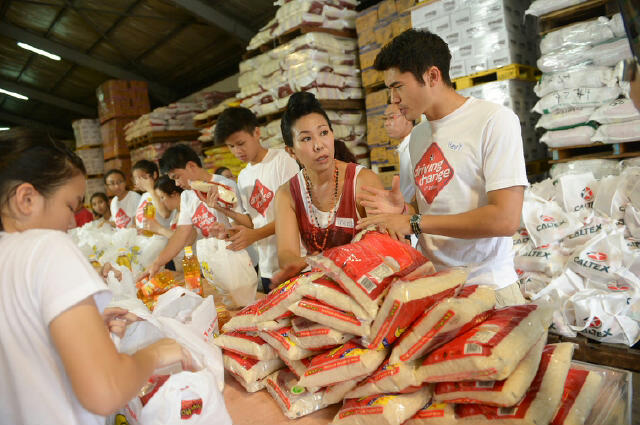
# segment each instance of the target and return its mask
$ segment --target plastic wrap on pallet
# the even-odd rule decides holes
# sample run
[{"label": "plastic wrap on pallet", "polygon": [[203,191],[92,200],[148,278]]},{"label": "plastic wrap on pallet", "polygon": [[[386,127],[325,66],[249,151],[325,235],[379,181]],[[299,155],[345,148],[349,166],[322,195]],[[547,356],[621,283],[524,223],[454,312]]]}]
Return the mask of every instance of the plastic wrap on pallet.
[{"label": "plastic wrap on pallet", "polygon": [[546,34],[540,41],[540,49],[542,54],[546,54],[551,52],[561,46],[563,47],[587,45],[595,45],[608,40],[616,38],[611,28],[607,17],[599,17],[598,19],[574,24]]},{"label": "plastic wrap on pallet", "polygon": [[591,144],[591,139],[594,135],[596,131],[591,125],[583,125],[564,130],[546,131],[540,139],[540,142],[548,145],[549,147],[554,148],[579,145]]},{"label": "plastic wrap on pallet", "polygon": [[640,141],[640,119],[636,120],[617,123],[601,125],[597,130],[591,139],[592,142],[613,143],[623,143],[636,141]]},{"label": "plastic wrap on pallet", "polygon": [[587,65],[592,63],[592,58],[589,53],[592,47],[588,45],[581,45],[577,46],[570,46],[560,48],[540,57],[537,62],[538,68],[545,73],[550,72],[557,72],[564,71],[569,68],[580,65]]},{"label": "plastic wrap on pallet", "polygon": [[531,15],[536,16],[540,16],[559,10],[579,4],[589,0],[534,0],[531,4],[525,13]]},{"label": "plastic wrap on pallet", "polygon": [[624,27],[624,23],[621,14],[617,12],[611,19],[609,23],[610,28],[614,34],[615,38],[626,37],[626,31]]},{"label": "plastic wrap on pallet", "polygon": [[553,92],[565,89],[582,88],[586,87],[590,88],[611,87],[616,85],[613,68],[609,67],[588,65],[587,66],[551,73],[544,73],[534,89],[537,96],[542,97]]},{"label": "plastic wrap on pallet", "polygon": [[625,37],[611,42],[603,43],[595,46],[587,52],[593,64],[603,66],[614,66],[622,60],[632,57],[632,52],[627,38]]}]

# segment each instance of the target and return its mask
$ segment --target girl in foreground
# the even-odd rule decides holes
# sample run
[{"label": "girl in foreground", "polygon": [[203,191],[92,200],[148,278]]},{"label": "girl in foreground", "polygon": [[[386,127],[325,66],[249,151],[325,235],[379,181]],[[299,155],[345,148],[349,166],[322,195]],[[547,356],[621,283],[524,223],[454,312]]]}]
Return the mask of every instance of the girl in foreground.
[{"label": "girl in foreground", "polygon": [[115,350],[106,325],[115,318],[124,319],[122,310],[102,313],[111,296],[105,284],[65,232],[74,224],[74,210],[82,199],[85,189],[85,170],[81,160],[74,154],[37,133],[12,130],[0,136],[0,289],[0,407],[4,423],[21,424],[104,424],[104,416],[122,407],[136,395],[155,369],[179,362],[188,369],[189,355],[173,340],[163,339],[131,355],[120,354]]},{"label": "girl in foreground", "polygon": [[360,218],[366,216],[366,211],[357,199],[363,185],[383,188],[378,176],[370,170],[353,163],[346,163],[335,159],[334,136],[329,118],[313,94],[302,92],[291,95],[281,123],[282,134],[288,152],[294,156],[301,165],[302,170],[287,183],[281,186],[276,195],[276,231],[280,269],[271,279],[277,284],[298,274],[308,266],[300,250],[301,242],[309,254],[349,243],[356,234],[356,226]]}]

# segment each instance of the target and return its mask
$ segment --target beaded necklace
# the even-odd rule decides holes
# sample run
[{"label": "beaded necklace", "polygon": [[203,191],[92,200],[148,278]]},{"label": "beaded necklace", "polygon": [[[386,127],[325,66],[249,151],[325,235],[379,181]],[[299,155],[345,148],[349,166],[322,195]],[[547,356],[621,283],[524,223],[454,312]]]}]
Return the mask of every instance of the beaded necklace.
[{"label": "beaded necklace", "polygon": [[[338,207],[338,182],[339,172],[336,164],[334,171],[334,182],[335,186],[333,199],[334,205],[329,212],[330,213],[327,226],[324,230],[324,237],[322,240],[322,246],[318,242],[318,235],[319,231],[312,231],[312,241],[316,249],[320,251],[324,251],[327,241],[330,228],[335,222],[336,215]],[[306,187],[306,195],[308,207],[308,213],[313,219],[315,223],[315,228],[321,229],[318,218],[313,210],[313,201],[311,191],[312,187],[312,183],[305,169],[302,169]]]}]

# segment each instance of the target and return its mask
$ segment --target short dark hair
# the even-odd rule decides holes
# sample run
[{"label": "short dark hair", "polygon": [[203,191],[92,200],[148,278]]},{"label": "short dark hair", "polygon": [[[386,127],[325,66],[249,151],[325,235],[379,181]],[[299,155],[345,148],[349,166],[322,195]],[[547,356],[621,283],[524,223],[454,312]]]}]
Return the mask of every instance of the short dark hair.
[{"label": "short dark hair", "polygon": [[153,178],[157,178],[159,175],[159,171],[156,163],[148,160],[138,160],[132,168],[132,171],[141,170],[145,172]]},{"label": "short dark hair", "polygon": [[322,107],[320,103],[312,93],[306,92],[298,92],[291,95],[288,101],[286,109],[281,119],[281,130],[285,145],[291,147],[293,146],[293,139],[292,128],[296,121],[302,117],[313,113],[317,113],[323,116],[326,120],[331,131],[333,130],[330,120],[326,112]]},{"label": "short dark hair", "polygon": [[437,35],[426,30],[408,29],[384,46],[375,58],[374,68],[379,71],[384,71],[394,67],[403,72],[411,72],[419,82],[424,84],[423,74],[431,67],[435,66],[440,70],[443,80],[447,85],[453,86],[449,74],[451,58],[451,53],[445,41]]},{"label": "short dark hair", "polygon": [[182,169],[186,168],[187,163],[191,161],[200,167],[202,167],[201,161],[197,153],[190,147],[184,144],[179,144],[172,146],[165,151],[159,161],[160,167],[162,174],[167,174],[175,169]]},{"label": "short dark hair", "polygon": [[224,144],[231,135],[239,131],[244,131],[251,135],[259,125],[256,115],[249,109],[242,107],[229,107],[222,112],[216,121],[214,133],[214,142],[219,145]]},{"label": "short dark hair", "polygon": [[119,169],[109,169],[105,174],[103,178],[104,182],[106,183],[107,178],[111,175],[113,174],[117,174],[121,175],[124,180],[126,181],[127,178],[123,171],[122,171]]},{"label": "short dark hair", "polygon": [[230,171],[230,169],[226,167],[222,166],[217,168],[216,169],[214,173],[214,174],[221,175],[225,171]]},{"label": "short dark hair", "polygon": [[[82,161],[77,155],[45,133],[25,128],[15,128],[0,134],[0,211],[4,208],[16,191],[20,184],[29,183],[45,198],[76,175],[86,175],[86,170]],[[0,231],[3,226],[0,218]]]},{"label": "short dark hair", "polygon": [[172,195],[177,192],[178,194],[182,193],[183,189],[176,185],[175,182],[166,175],[161,175],[155,183],[154,188],[163,192],[168,195]]}]

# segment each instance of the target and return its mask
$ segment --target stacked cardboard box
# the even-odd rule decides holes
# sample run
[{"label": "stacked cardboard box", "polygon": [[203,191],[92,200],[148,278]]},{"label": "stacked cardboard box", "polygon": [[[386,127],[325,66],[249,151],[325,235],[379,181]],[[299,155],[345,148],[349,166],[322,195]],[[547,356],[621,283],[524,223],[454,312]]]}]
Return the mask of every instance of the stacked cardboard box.
[{"label": "stacked cardboard box", "polygon": [[101,132],[99,120],[95,119],[80,119],[72,122],[72,127],[74,132],[76,153],[82,160],[88,175],[85,196],[85,203],[88,203],[92,195],[97,192],[104,192],[105,188],[103,178],[105,164],[104,161]]}]

